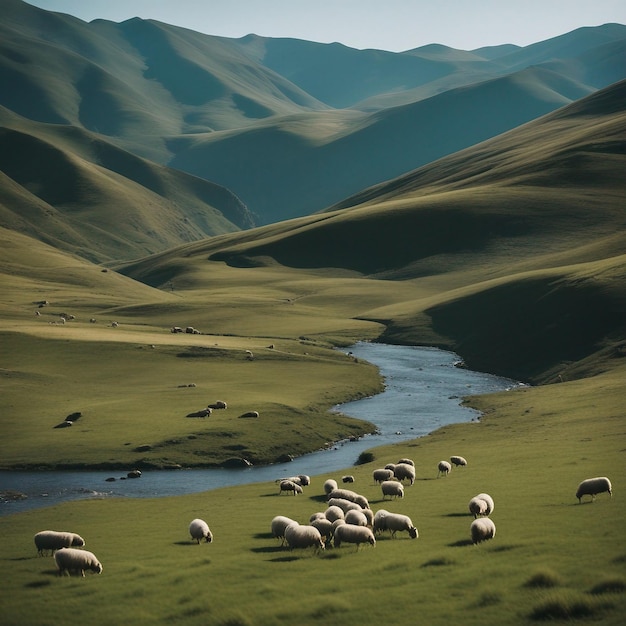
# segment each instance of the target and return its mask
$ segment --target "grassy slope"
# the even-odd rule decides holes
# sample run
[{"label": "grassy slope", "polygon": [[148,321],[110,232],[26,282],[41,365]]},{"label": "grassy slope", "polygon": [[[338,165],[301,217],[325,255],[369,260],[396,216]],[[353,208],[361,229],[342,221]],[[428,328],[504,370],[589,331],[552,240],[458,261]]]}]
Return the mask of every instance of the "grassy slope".
[{"label": "grassy slope", "polygon": [[64,125],[39,124],[4,111],[1,133],[0,167],[3,171],[1,224],[94,260],[106,261],[136,258],[184,242],[253,226],[252,216],[236,196],[222,187],[194,177],[147,161],[122,150],[90,133]]}]

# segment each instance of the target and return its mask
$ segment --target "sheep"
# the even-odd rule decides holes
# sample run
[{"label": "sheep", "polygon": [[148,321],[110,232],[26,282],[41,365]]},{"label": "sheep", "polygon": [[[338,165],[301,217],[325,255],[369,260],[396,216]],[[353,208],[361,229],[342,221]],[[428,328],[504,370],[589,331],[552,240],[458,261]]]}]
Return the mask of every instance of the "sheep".
[{"label": "sheep", "polygon": [[437,479],[440,475],[447,476],[448,474],[452,468],[451,464],[448,462],[443,460],[438,463],[438,470]]},{"label": "sheep", "polygon": [[241,418],[258,418],[259,416],[259,412],[257,411],[249,411],[244,413],[239,416]]},{"label": "sheep", "polygon": [[271,530],[272,536],[278,539],[281,539],[281,545],[283,545],[285,541],[285,531],[287,527],[293,524],[298,524],[294,520],[288,517],[279,515],[273,518],[271,522]]},{"label": "sheep", "polygon": [[482,517],[474,520],[471,524],[470,528],[471,538],[474,545],[486,540],[493,539],[496,533],[496,528],[494,523],[490,518]]},{"label": "sheep", "polygon": [[467,466],[467,462],[465,458],[461,456],[455,455],[454,455],[450,457],[450,463],[455,466]]},{"label": "sheep", "polygon": [[79,535],[72,532],[45,530],[34,535],[34,540],[39,556],[43,556],[46,550],[52,554],[61,548],[78,547],[83,547],[85,543],[84,539]]},{"label": "sheep", "polygon": [[381,483],[382,494],[384,499],[388,496],[398,498],[396,497],[404,498],[404,486],[399,482],[395,480],[388,480]]},{"label": "sheep", "polygon": [[388,468],[381,468],[375,469],[372,473],[373,480],[377,483],[382,483],[383,481],[390,480],[394,475],[393,470]]},{"label": "sheep", "polygon": [[62,576],[66,570],[70,576],[72,571],[80,572],[82,577],[85,577],[85,571],[89,570],[99,574],[103,571],[102,565],[93,553],[88,551],[72,548],[62,548],[57,551],[54,556],[55,562],[59,571],[59,576]]},{"label": "sheep", "polygon": [[358,551],[361,543],[368,543],[374,547],[376,544],[376,540],[371,529],[364,526],[359,526],[348,524],[343,524],[336,527],[334,534],[334,544],[335,548],[339,548],[342,542],[356,544]]},{"label": "sheep", "polygon": [[470,513],[474,515],[474,519],[480,516],[487,516],[488,514],[489,506],[487,501],[481,498],[473,497],[469,502],[468,506]]},{"label": "sheep", "polygon": [[282,494],[282,492],[292,492],[294,496],[298,495],[303,493],[302,487],[299,485],[289,480],[282,480],[280,483],[279,494]]},{"label": "sheep", "polygon": [[214,403],[212,403],[207,406],[207,408],[212,409],[226,409],[227,407],[227,403],[223,401],[217,401]]},{"label": "sheep", "polygon": [[581,504],[583,495],[590,495],[592,503],[595,499],[595,496],[600,493],[608,492],[610,497],[612,497],[612,486],[608,477],[596,477],[588,479],[582,481],[579,485],[576,492],[576,497]]},{"label": "sheep", "polygon": [[341,480],[342,480],[343,483],[354,483],[355,481],[354,476],[350,475],[344,475]]},{"label": "sheep", "polygon": [[337,482],[333,479],[329,479],[324,482],[323,488],[326,495],[328,495],[332,492],[336,490],[337,490],[338,486]]},{"label": "sheep", "polygon": [[320,532],[316,527],[309,525],[301,525],[296,523],[288,526],[285,530],[285,539],[290,549],[301,548],[315,547],[316,551],[319,549],[325,550],[325,546]]},{"label": "sheep", "polygon": [[410,485],[413,485],[415,481],[415,467],[409,464],[405,463],[398,463],[393,467],[394,475],[398,480],[402,481],[406,479],[410,481]]},{"label": "sheep", "polygon": [[319,519],[326,519],[324,512],[316,512],[311,515],[309,519],[309,523],[311,523],[316,520]]},{"label": "sheep", "polygon": [[192,412],[186,415],[186,417],[191,418],[203,418],[210,417],[212,410],[210,407],[208,407],[198,411]]},{"label": "sheep", "polygon": [[299,476],[290,476],[286,477],[280,478],[274,482],[279,483],[283,481],[290,481],[298,485],[303,486],[301,479]]},{"label": "sheep", "polygon": [[414,539],[418,537],[418,533],[417,529],[414,525],[409,516],[397,513],[391,513],[381,508],[374,517],[374,532],[382,532],[386,530],[390,531],[392,539],[397,532],[407,531],[410,538]]},{"label": "sheep", "polygon": [[301,487],[302,486],[308,486],[312,483],[311,482],[310,476],[306,475],[297,475],[300,480]]},{"label": "sheep", "polygon": [[251,361],[254,360],[254,355],[252,351],[247,349],[248,350],[245,350],[247,360]]},{"label": "sheep", "polygon": [[484,514],[488,516],[493,512],[495,507],[493,498],[489,494],[485,493],[480,493],[475,497],[484,501],[487,503],[487,512]]},{"label": "sheep", "polygon": [[344,499],[340,498],[330,498],[327,503],[329,507],[333,506],[337,506],[342,509],[343,512],[346,513],[350,510],[363,510],[357,503]]},{"label": "sheep", "polygon": [[360,511],[354,510],[349,510],[345,515],[345,520],[346,524],[354,525],[359,526],[368,526],[368,520],[364,513]]},{"label": "sheep", "polygon": [[395,465],[397,465],[393,463],[389,463],[385,465],[384,468],[385,469],[395,470]]},{"label": "sheep", "polygon": [[311,521],[310,525],[314,527],[319,531],[322,538],[329,538],[333,533],[333,523],[329,520],[325,518],[319,518]]},{"label": "sheep", "polygon": [[329,500],[332,498],[339,498],[347,500],[354,502],[358,504],[363,508],[369,508],[369,503],[365,497],[353,491],[345,489],[337,489],[328,494],[327,499]]},{"label": "sheep", "polygon": [[397,464],[407,464],[413,466],[415,466],[415,464],[413,460],[409,458],[403,458],[399,460],[398,460]]},{"label": "sheep", "polygon": [[374,513],[371,509],[367,508],[365,509],[361,509],[360,511],[365,517],[367,521],[367,525],[373,528]]},{"label": "sheep", "polygon": [[329,506],[324,513],[325,517],[330,521],[333,522],[338,519],[344,519],[345,517],[344,511],[340,507],[336,506]]},{"label": "sheep", "polygon": [[211,543],[213,539],[213,535],[209,528],[208,524],[203,520],[198,518],[191,521],[189,525],[189,531],[191,538],[196,540],[198,545],[203,538],[207,543]]}]

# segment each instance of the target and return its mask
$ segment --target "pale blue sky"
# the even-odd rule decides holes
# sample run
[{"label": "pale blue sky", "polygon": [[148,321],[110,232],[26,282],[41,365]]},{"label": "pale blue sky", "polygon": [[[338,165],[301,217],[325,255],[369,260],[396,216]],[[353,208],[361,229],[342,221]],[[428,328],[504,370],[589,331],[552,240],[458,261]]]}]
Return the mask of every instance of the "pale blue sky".
[{"label": "pale blue sky", "polygon": [[48,10],[71,14],[86,21],[102,18],[118,22],[134,17],[157,20],[213,35],[240,37],[250,33],[271,37],[290,37],[326,43],[338,41],[354,48],[375,48],[400,51],[436,43],[467,50],[510,42],[522,46],[563,34],[583,26],[595,26],[610,22],[626,23],[626,0],[28,0],[28,3]]}]

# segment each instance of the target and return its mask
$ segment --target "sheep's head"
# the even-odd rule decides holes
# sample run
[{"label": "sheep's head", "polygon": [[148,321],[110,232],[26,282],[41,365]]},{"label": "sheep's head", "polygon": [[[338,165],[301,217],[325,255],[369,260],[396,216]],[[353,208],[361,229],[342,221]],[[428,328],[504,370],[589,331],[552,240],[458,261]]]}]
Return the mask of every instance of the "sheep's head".
[{"label": "sheep's head", "polygon": [[414,539],[417,538],[418,534],[418,532],[416,528],[414,527],[412,527],[408,530],[410,538]]}]

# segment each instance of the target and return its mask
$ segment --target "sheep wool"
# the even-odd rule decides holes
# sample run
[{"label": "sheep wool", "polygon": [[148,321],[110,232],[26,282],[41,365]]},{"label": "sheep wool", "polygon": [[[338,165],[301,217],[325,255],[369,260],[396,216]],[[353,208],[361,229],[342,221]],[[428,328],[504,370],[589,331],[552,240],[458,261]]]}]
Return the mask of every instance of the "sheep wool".
[{"label": "sheep wool", "polygon": [[367,518],[364,513],[360,510],[350,510],[345,515],[345,523],[358,526],[368,526],[368,522]]},{"label": "sheep wool", "polygon": [[414,485],[416,474],[414,466],[407,463],[398,463],[393,467],[394,475],[397,479],[401,481],[408,480],[410,485]]},{"label": "sheep wool", "polygon": [[487,501],[477,497],[473,497],[470,501],[468,507],[471,514],[476,518],[479,516],[484,516],[488,515],[489,507]]},{"label": "sheep wool", "polygon": [[291,492],[295,496],[304,492],[301,486],[290,480],[282,480],[280,483],[279,495],[285,492]]},{"label": "sheep wool", "polygon": [[489,515],[493,512],[495,507],[493,498],[489,494],[485,493],[481,493],[474,497],[482,500],[486,502],[487,506],[487,510],[485,515]]},{"label": "sheep wool", "polygon": [[102,572],[103,568],[101,564],[94,554],[88,551],[72,548],[62,548],[55,553],[54,558],[61,577],[66,571],[70,576],[72,572],[80,572],[83,578],[87,570],[92,571],[98,574]]},{"label": "sheep wool", "polygon": [[191,521],[189,527],[189,531],[191,538],[196,540],[198,545],[203,538],[207,543],[212,542],[213,538],[212,532],[210,530],[208,524],[204,520],[200,519],[195,519]]},{"label": "sheep wool", "polygon": [[297,548],[302,549],[313,547],[317,550],[326,548],[320,532],[315,526],[307,525],[291,524],[285,530],[285,538],[288,545],[291,549]]},{"label": "sheep wool", "polygon": [[324,491],[326,495],[328,495],[338,488],[338,485],[336,481],[332,479],[327,479],[329,480],[326,480],[323,486]]},{"label": "sheep wool", "polygon": [[404,498],[404,488],[403,484],[397,481],[391,480],[381,482],[381,488],[384,500],[387,497],[400,498]]},{"label": "sheep wool", "polygon": [[374,547],[376,544],[376,540],[371,529],[364,526],[359,526],[348,524],[344,524],[336,527],[334,534],[334,544],[335,548],[339,548],[342,543],[352,543],[357,545],[357,551],[362,543],[368,543]]},{"label": "sheep wool", "polygon": [[361,506],[356,503],[342,498],[330,498],[327,503],[329,507],[332,506],[337,506],[340,508],[346,513],[350,510],[361,510]]},{"label": "sheep wool", "polygon": [[483,518],[478,518],[473,521],[470,527],[471,538],[473,543],[475,545],[483,541],[489,540],[494,538],[496,533],[496,528],[494,523],[490,518],[482,517]]},{"label": "sheep wool", "polygon": [[274,517],[271,522],[271,531],[272,535],[276,538],[281,539],[281,544],[284,544],[285,538],[285,531],[288,526],[298,523],[296,521],[288,517],[279,515]]},{"label": "sheep wool", "polygon": [[467,462],[465,458],[461,456],[455,455],[454,455],[450,457],[450,463],[455,466],[467,466]]},{"label": "sheep wool", "polygon": [[593,502],[597,494],[601,493],[608,492],[610,497],[612,497],[612,486],[608,477],[596,477],[588,479],[582,481],[579,485],[576,492],[576,497],[581,504],[583,495],[590,495]]},{"label": "sheep wool", "polygon": [[382,483],[383,481],[390,480],[394,475],[393,470],[388,468],[381,468],[375,469],[372,473],[373,480],[377,483]]},{"label": "sheep wool", "polygon": [[397,532],[408,532],[410,538],[414,539],[418,537],[418,531],[409,516],[397,513],[391,513],[381,508],[374,517],[374,528],[375,532],[381,532],[385,530],[389,530],[393,539]]},{"label": "sheep wool", "polygon": [[85,543],[84,539],[78,534],[70,532],[46,530],[37,533],[34,537],[34,541],[39,555],[43,556],[46,551],[50,551],[50,555],[61,548],[78,547],[83,547]]},{"label": "sheep wool", "polygon": [[446,476],[448,475],[452,468],[451,464],[448,462],[443,460],[438,463],[438,471],[437,478],[441,475]]},{"label": "sheep wool", "polygon": [[327,508],[324,513],[325,517],[332,522],[338,519],[344,519],[345,517],[344,511],[338,506],[333,505]]}]

